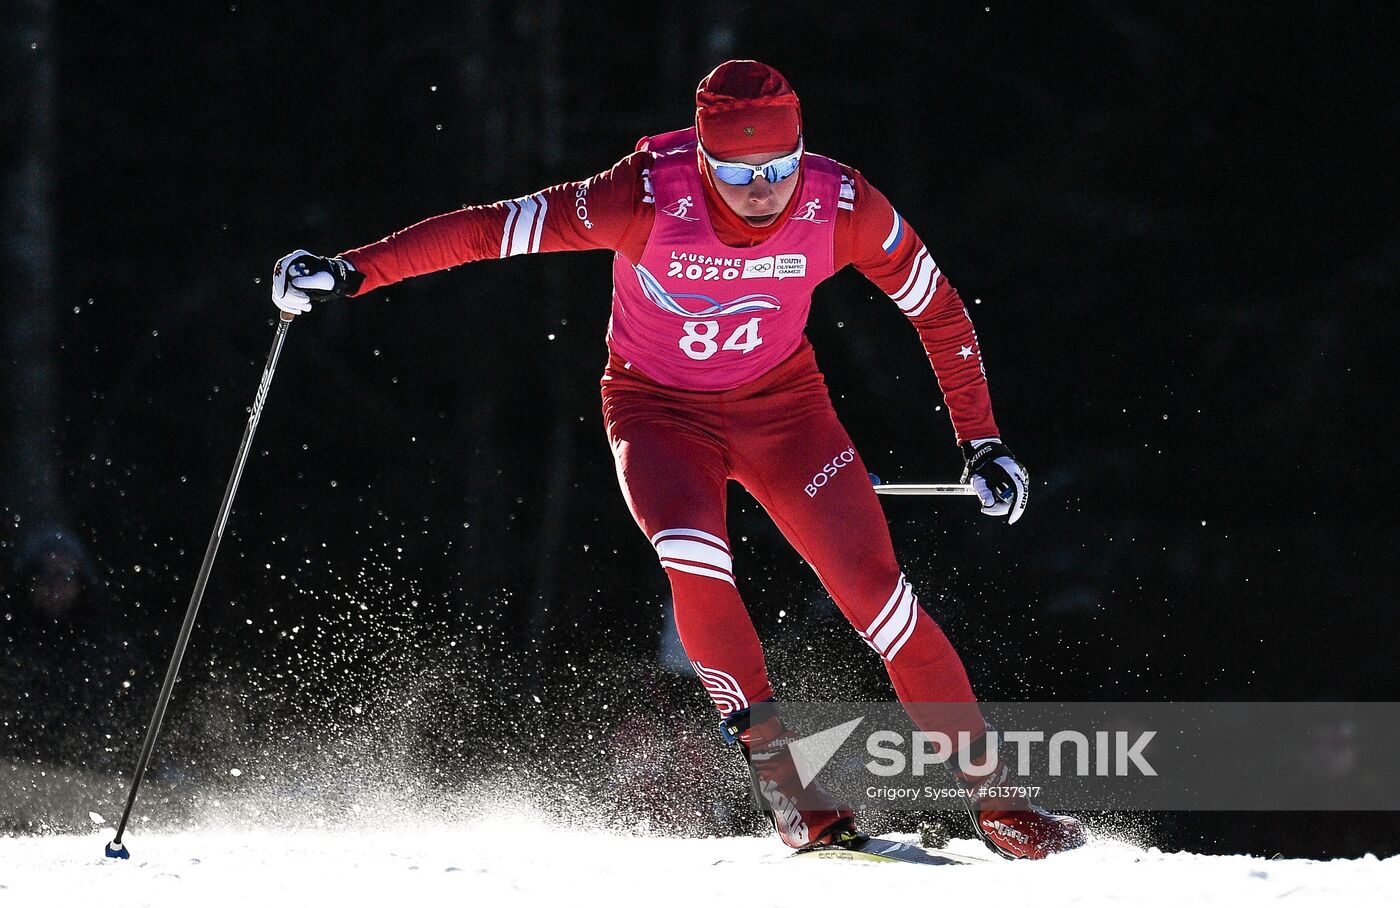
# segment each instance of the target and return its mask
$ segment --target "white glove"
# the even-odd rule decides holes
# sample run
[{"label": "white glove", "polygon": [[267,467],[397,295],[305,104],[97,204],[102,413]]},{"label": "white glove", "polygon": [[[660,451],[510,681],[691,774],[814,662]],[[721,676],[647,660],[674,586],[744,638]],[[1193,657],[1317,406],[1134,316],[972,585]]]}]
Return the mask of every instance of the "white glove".
[{"label": "white glove", "polygon": [[327,258],[299,249],[279,259],[274,267],[272,283],[272,300],[279,309],[294,315],[309,312],[313,302],[345,297],[354,293],[363,283],[364,278],[348,260],[339,257]]},{"label": "white glove", "polygon": [[1010,449],[997,438],[975,439],[962,445],[966,463],[961,482],[971,484],[981,500],[982,513],[992,516],[1010,515],[1007,522],[1014,524],[1023,513],[1028,503],[1029,480],[1026,468],[1018,462]]}]

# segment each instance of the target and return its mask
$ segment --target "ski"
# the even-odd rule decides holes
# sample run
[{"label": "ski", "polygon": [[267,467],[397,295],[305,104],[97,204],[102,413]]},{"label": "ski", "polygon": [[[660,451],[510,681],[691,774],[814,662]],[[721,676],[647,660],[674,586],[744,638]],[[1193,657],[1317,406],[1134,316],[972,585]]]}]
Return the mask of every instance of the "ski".
[{"label": "ski", "polygon": [[846,843],[818,846],[796,852],[791,857],[881,863],[893,862],[940,866],[969,865],[988,863],[1001,863],[999,859],[991,856],[983,857],[937,848],[933,848],[887,838],[860,836]]}]

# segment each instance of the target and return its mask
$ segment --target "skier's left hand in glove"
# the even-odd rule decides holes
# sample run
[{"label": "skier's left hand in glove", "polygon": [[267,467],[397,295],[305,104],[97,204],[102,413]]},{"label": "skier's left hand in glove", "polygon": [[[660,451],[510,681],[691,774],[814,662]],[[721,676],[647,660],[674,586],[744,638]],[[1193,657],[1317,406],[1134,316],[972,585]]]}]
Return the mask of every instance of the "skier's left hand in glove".
[{"label": "skier's left hand in glove", "polygon": [[964,443],[962,447],[966,464],[960,482],[971,484],[981,500],[982,513],[992,516],[1010,515],[1007,522],[1013,524],[1020,518],[1028,503],[1029,480],[1026,468],[1018,462],[1010,449],[997,438],[987,438]]},{"label": "skier's left hand in glove", "polygon": [[363,284],[364,278],[344,257],[325,258],[300,249],[279,259],[274,268],[272,287],[272,299],[279,309],[295,315],[310,311],[312,303],[351,296]]}]

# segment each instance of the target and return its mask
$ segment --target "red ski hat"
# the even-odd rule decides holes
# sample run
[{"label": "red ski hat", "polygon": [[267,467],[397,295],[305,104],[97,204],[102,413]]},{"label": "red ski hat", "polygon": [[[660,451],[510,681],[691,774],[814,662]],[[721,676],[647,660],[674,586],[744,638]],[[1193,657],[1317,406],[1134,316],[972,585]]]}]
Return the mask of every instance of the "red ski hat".
[{"label": "red ski hat", "polygon": [[797,145],[801,130],[800,104],[796,95],[785,78],[772,67],[754,60],[729,60],[716,67],[698,85],[696,95],[696,124],[698,136],[706,151],[716,158],[730,160],[749,155],[791,152]]}]

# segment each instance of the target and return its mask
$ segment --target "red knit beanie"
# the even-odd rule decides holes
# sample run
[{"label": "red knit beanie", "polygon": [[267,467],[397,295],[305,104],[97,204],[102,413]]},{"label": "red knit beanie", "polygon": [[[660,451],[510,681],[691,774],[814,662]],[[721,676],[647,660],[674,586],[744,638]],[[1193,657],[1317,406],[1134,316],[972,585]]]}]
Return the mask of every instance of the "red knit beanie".
[{"label": "red knit beanie", "polygon": [[730,160],[750,155],[779,154],[795,150],[801,131],[800,102],[786,79],[772,67],[754,60],[730,60],[719,65],[700,82],[696,94],[696,124],[699,138],[706,151],[716,158]]}]

